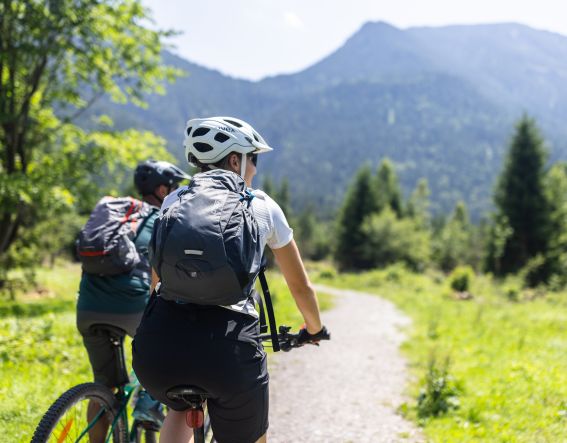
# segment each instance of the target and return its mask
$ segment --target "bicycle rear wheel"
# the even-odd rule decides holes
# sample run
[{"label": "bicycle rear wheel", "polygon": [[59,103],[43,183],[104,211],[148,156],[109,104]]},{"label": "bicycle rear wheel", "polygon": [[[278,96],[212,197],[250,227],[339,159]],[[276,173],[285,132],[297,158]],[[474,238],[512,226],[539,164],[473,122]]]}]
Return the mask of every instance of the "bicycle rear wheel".
[{"label": "bicycle rear wheel", "polygon": [[[37,427],[30,443],[55,443],[89,441],[89,431],[99,420],[106,419],[109,424],[114,423],[111,441],[115,443],[126,443],[127,439],[126,423],[123,417],[118,415],[116,407],[116,398],[110,389],[103,385],[96,383],[85,383],[69,389],[56,400],[44,415]],[[100,411],[90,423],[87,418],[87,410],[90,400],[100,406]]]},{"label": "bicycle rear wheel", "polygon": [[[208,413],[208,409],[205,409],[204,422],[203,428],[204,432],[204,441],[208,443],[216,443],[216,441],[212,433],[212,429],[210,419],[210,417]],[[195,439],[195,443],[198,441],[196,440]]]},{"label": "bicycle rear wheel", "polygon": [[153,429],[147,426],[142,422],[136,420],[132,425],[130,437],[130,443],[157,443],[158,439],[158,432],[155,427]]}]

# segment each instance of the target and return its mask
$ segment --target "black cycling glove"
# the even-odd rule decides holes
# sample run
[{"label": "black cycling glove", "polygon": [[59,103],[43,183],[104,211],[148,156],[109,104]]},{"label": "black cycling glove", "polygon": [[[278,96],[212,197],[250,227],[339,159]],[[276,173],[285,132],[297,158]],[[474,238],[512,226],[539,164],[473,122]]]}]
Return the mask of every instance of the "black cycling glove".
[{"label": "black cycling glove", "polygon": [[297,337],[298,344],[303,344],[308,343],[318,345],[319,340],[330,340],[330,334],[324,325],[321,330],[315,334],[310,334],[305,327],[300,329],[298,339]]}]

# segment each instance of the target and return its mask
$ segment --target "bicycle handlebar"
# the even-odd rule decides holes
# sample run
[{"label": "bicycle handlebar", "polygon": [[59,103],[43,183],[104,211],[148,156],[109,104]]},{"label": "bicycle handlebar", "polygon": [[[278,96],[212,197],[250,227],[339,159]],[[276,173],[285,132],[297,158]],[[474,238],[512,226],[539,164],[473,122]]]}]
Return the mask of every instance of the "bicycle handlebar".
[{"label": "bicycle handlebar", "polygon": [[[281,350],[287,352],[294,348],[298,348],[303,346],[306,344],[318,345],[318,340],[330,340],[330,335],[324,327],[321,332],[314,336],[316,341],[302,341],[302,332],[296,333],[290,333],[291,327],[283,325],[279,325],[279,332],[277,335]],[[272,334],[260,334],[260,340],[264,341],[272,340]]]}]

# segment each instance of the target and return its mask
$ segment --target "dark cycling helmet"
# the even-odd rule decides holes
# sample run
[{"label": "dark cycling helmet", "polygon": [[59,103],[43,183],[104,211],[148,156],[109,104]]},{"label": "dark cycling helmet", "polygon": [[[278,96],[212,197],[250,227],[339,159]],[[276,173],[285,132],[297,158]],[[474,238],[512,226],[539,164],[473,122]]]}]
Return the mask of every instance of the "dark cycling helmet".
[{"label": "dark cycling helmet", "polygon": [[148,160],[139,164],[136,168],[134,175],[134,183],[139,192],[143,195],[153,194],[156,188],[160,185],[164,185],[170,187],[186,179],[192,178],[176,166],[170,163],[165,161]]}]

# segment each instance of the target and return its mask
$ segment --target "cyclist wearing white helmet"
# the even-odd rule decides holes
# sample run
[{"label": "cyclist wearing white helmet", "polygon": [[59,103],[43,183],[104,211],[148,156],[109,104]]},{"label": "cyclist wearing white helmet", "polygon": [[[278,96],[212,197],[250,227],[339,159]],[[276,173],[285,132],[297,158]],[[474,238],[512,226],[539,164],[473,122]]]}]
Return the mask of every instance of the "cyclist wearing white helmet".
[{"label": "cyclist wearing white helmet", "polygon": [[246,154],[258,154],[272,151],[265,141],[253,127],[244,121],[230,117],[214,117],[201,119],[193,119],[188,122],[186,130],[185,147],[185,154],[190,164],[206,169],[212,169],[211,165],[218,167],[222,160],[228,161],[228,153],[234,153],[241,154],[239,172],[240,176],[245,178],[247,162],[243,161]]},{"label": "cyclist wearing white helmet", "polygon": [[[133,342],[133,366],[142,384],[151,395],[171,407],[159,437],[162,443],[189,442],[192,434],[185,421],[184,405],[167,398],[166,393],[173,386],[186,385],[199,386],[213,395],[207,402],[214,436],[219,443],[244,443],[265,442],[268,425],[268,379],[266,355],[259,340],[259,317],[251,297],[229,306],[216,306],[177,302],[167,298],[165,292],[151,300]],[[189,120],[186,127],[185,150],[187,160],[203,172],[220,169],[241,175],[249,188],[256,173],[258,155],[272,150],[258,132],[244,121],[231,117],[213,117]],[[293,237],[293,233],[279,205],[261,190],[249,190],[253,196],[249,205],[258,226],[261,251],[267,245],[271,248],[305,322],[306,342],[323,331],[316,295],[308,277]],[[166,198],[160,212],[161,219],[190,187],[184,187]],[[152,286],[167,287],[167,281],[160,282],[154,267],[152,274]],[[149,248],[156,248],[156,234],[155,230]]]}]

